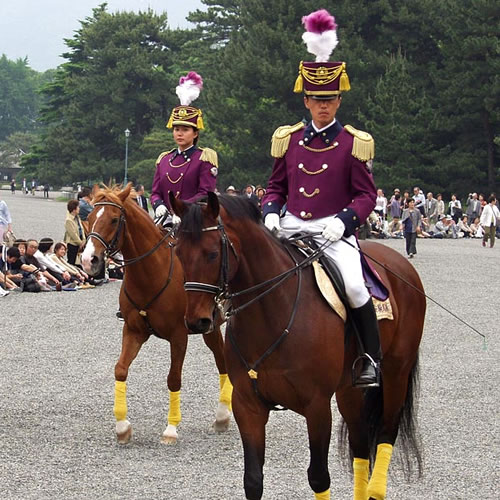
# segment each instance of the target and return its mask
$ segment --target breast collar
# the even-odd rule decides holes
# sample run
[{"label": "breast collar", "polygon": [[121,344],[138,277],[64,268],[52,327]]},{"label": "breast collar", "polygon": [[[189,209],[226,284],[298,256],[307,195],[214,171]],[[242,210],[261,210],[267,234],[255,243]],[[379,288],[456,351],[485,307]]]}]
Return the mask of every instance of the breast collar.
[{"label": "breast collar", "polygon": [[334,140],[344,128],[342,126],[337,119],[334,124],[327,129],[319,132],[313,127],[312,120],[304,130],[303,140],[305,144],[310,143],[317,135],[327,146],[332,144]]}]

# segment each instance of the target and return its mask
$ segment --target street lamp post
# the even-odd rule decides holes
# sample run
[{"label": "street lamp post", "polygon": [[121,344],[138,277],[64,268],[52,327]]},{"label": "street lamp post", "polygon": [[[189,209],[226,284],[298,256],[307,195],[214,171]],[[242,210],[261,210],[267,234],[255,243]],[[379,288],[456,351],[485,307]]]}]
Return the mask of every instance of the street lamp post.
[{"label": "street lamp post", "polygon": [[130,134],[130,130],[128,128],[124,131],[126,140],[125,149],[125,165],[124,184],[124,188],[127,184],[128,180],[127,176],[128,168],[128,142]]}]

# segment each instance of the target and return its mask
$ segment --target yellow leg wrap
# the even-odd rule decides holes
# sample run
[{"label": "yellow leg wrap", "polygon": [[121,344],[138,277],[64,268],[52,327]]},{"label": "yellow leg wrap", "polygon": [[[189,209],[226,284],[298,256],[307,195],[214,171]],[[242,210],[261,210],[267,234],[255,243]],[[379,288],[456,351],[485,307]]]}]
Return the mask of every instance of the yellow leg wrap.
[{"label": "yellow leg wrap", "polygon": [[315,500],[330,500],[330,489],[328,489],[321,493],[314,493],[315,497]]},{"label": "yellow leg wrap", "polygon": [[219,402],[227,404],[229,410],[232,410],[231,404],[233,387],[231,383],[227,374],[219,374],[220,391]]},{"label": "yellow leg wrap", "polygon": [[115,381],[115,392],[114,407],[113,409],[116,420],[119,421],[125,420],[127,416],[127,410],[126,391],[127,387],[125,381]]},{"label": "yellow leg wrap", "polygon": [[181,421],[180,398],[180,391],[173,392],[169,390],[170,402],[169,411],[167,420],[169,425],[177,426]]},{"label": "yellow leg wrap", "polygon": [[366,500],[368,497],[367,489],[368,485],[369,473],[369,460],[365,459],[358,458],[354,458],[353,463],[354,481],[353,500]]},{"label": "yellow leg wrap", "polygon": [[387,443],[382,443],[377,446],[377,451],[375,463],[370,481],[368,487],[368,496],[376,500],[384,500],[386,495],[387,483],[387,475],[392,455],[393,446]]}]

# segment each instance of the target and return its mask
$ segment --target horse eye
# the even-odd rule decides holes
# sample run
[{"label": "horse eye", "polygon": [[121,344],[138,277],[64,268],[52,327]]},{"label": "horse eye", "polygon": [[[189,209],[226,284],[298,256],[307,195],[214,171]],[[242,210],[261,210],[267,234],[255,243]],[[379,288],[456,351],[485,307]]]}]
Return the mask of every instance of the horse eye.
[{"label": "horse eye", "polygon": [[114,218],[112,218],[111,223],[113,224],[117,224],[119,219],[116,217]]},{"label": "horse eye", "polygon": [[218,252],[209,252],[207,256],[208,260],[211,261],[215,260],[218,256],[219,255]]}]

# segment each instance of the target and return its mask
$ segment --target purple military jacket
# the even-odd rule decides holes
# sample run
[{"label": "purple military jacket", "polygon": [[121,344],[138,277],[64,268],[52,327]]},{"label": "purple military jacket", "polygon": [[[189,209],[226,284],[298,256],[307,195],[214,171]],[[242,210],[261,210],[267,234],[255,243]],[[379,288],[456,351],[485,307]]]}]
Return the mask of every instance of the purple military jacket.
[{"label": "purple military jacket", "polygon": [[217,156],[216,152],[208,148],[198,148],[194,146],[180,153],[177,148],[168,152],[162,153],[158,158],[152,187],[151,202],[154,209],[162,204],[169,206],[168,192],[172,191],[180,200],[191,202],[206,195],[210,191],[215,191],[218,168]]},{"label": "purple military jacket", "polygon": [[[376,198],[376,190],[372,175],[365,162],[373,157],[374,144],[370,135],[348,126],[344,129],[337,120],[330,128],[317,134],[311,124],[307,126],[299,124],[289,127],[280,127],[273,135],[272,153],[276,158],[265,196],[262,201],[264,218],[268,213],[279,213],[283,205],[287,202],[287,211],[304,220],[315,219],[336,215],[346,224],[345,236],[349,236],[359,229],[375,206]],[[354,154],[365,160],[357,159]]]}]

